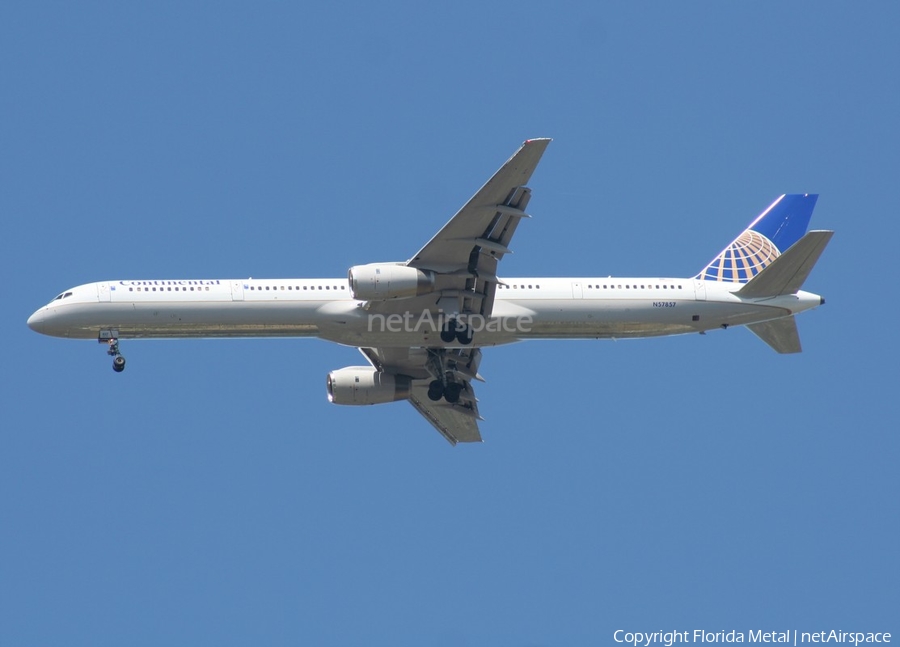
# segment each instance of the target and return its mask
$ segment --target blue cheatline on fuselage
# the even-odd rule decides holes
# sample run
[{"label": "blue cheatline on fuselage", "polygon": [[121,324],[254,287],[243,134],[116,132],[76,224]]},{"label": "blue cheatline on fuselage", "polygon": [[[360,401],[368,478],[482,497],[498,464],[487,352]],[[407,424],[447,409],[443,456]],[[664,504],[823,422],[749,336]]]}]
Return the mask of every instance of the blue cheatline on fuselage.
[{"label": "blue cheatline on fuselage", "polygon": [[715,281],[746,283],[801,238],[806,232],[818,195],[814,194],[787,194],[780,197],[752,222],[744,232],[723,250],[697,275],[697,279]]}]

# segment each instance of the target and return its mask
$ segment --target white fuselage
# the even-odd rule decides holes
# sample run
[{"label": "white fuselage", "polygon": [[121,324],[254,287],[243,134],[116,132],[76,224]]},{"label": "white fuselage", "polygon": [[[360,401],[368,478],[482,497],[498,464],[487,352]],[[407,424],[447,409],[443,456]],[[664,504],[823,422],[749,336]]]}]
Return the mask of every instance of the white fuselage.
[{"label": "white fuselage", "polygon": [[[346,278],[336,279],[132,280],[89,283],[69,290],[30,316],[28,326],[41,333],[59,337],[96,339],[103,333],[122,339],[135,338],[311,336],[358,347],[442,347],[459,345],[442,343],[431,319],[422,319],[422,312],[435,304],[435,295],[391,300],[388,310],[370,311],[364,302],[351,297]],[[631,338],[698,332],[721,327],[754,323],[788,316],[821,305],[821,297],[807,292],[760,299],[742,299],[734,294],[741,284],[670,278],[509,278],[497,290],[491,318],[475,323],[473,346],[488,346],[538,338]]]}]

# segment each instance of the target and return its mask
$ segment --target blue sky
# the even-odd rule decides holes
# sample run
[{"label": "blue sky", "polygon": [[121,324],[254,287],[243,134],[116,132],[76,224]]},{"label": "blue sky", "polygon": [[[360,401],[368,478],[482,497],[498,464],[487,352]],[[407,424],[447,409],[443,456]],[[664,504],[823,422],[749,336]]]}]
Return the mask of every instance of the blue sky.
[{"label": "blue sky", "polygon": [[[0,640],[3,645],[247,644],[499,646],[610,645],[615,631],[796,629],[900,632],[897,382],[896,195],[900,166],[899,8],[893,3],[452,3],[268,3],[6,4],[0,7],[0,261],[6,278],[0,427]],[[325,374],[361,362],[357,351],[314,340],[125,341],[128,371],[117,376],[98,344],[41,337],[24,326],[29,314],[68,286],[105,279],[343,276],[351,264],[407,259],[529,136],[554,138],[532,181],[531,219],[523,224],[500,271],[507,275],[693,275],[781,192],[820,192],[812,226],[838,232],[805,286],[829,299],[825,307],[798,317],[805,353],[779,357],[746,330],[644,341],[528,343],[492,349],[482,364],[483,445],[452,448],[405,403],[356,409],[326,403]]]}]

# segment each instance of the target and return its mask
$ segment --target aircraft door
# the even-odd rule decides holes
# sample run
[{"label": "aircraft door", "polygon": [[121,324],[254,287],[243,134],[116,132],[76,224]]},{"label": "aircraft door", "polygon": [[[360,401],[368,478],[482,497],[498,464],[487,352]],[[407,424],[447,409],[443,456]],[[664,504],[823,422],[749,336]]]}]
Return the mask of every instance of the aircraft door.
[{"label": "aircraft door", "polygon": [[242,281],[231,281],[231,289],[232,301],[244,301],[244,296],[243,285]]},{"label": "aircraft door", "polygon": [[110,287],[108,283],[104,282],[98,284],[98,300],[101,302],[109,302],[111,299],[110,291]]},{"label": "aircraft door", "polygon": [[701,280],[695,280],[694,282],[695,296],[696,301],[706,301],[706,286],[705,281]]},{"label": "aircraft door", "polygon": [[577,281],[572,283],[572,294],[573,298],[578,299],[583,298],[583,287],[581,283]]}]

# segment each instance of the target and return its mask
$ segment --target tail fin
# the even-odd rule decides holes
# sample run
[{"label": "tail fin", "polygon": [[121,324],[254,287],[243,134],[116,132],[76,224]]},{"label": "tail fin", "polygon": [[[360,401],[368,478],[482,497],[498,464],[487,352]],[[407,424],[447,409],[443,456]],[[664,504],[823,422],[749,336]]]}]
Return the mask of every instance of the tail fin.
[{"label": "tail fin", "polygon": [[818,195],[814,194],[787,194],[781,196],[751,223],[746,230],[719,254],[695,277],[699,280],[746,283],[760,272],[780,255],[803,237],[806,232]]}]

